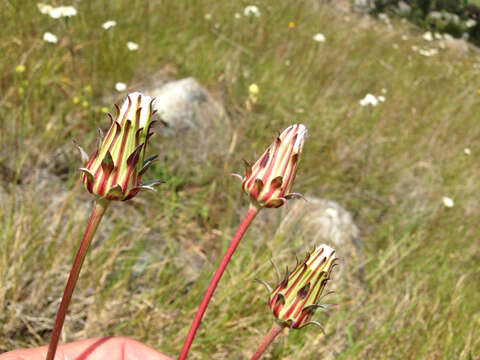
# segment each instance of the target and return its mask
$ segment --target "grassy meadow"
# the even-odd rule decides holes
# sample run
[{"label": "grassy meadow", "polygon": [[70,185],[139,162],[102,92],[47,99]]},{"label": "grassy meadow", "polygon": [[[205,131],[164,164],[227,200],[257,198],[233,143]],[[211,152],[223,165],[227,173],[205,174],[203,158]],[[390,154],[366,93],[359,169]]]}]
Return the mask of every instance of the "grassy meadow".
[{"label": "grassy meadow", "polygon": [[[130,201],[111,205],[88,254],[65,323],[61,342],[104,335],[119,335],[135,338],[167,354],[177,356],[206,286],[249,203],[238,181],[226,174],[243,171],[242,159],[256,160],[280,130],[299,121],[310,130],[293,190],[304,194],[336,201],[352,213],[362,237],[362,276],[343,274],[353,282],[327,299],[338,304],[315,316],[325,329],[325,335],[313,326],[281,335],[265,355],[265,359],[474,359],[480,358],[480,207],[479,199],[480,143],[480,56],[475,50],[464,56],[445,48],[433,56],[423,56],[414,48],[437,48],[436,42],[425,42],[421,30],[392,18],[391,25],[358,13],[344,11],[333,1],[256,1],[261,16],[244,16],[245,1],[141,1],[129,0],[52,2],[75,6],[79,14],[69,19],[53,19],[39,12],[33,1],[3,0],[0,4],[0,200],[0,352],[47,344],[68,273],[90,211],[92,196],[83,188],[77,168],[83,165],[72,143],[73,138],[91,152],[95,147],[96,128],[108,126],[104,111],[163,68],[174,79],[194,77],[225,105],[236,140],[223,138],[231,147],[205,155],[190,150],[188,142],[155,134],[149,152],[162,158],[143,178],[166,180],[156,194],[142,193]],[[274,320],[266,304],[266,290],[253,279],[275,280],[269,260],[272,256],[282,269],[308,250],[309,240],[274,232],[281,219],[279,211],[272,222],[259,221],[248,231],[220,283],[190,353],[189,359],[248,359]],[[259,86],[258,102],[250,109],[245,105],[252,82]],[[386,98],[376,106],[359,106],[367,93]],[[57,35],[58,43],[43,41],[45,31]],[[115,20],[117,25],[105,31],[101,25],[108,20]],[[125,93],[114,90],[117,82],[128,84]],[[312,40],[317,32],[325,35],[325,43]],[[129,51],[127,41],[138,43],[138,51]],[[444,206],[443,197],[454,199],[453,207]]]}]

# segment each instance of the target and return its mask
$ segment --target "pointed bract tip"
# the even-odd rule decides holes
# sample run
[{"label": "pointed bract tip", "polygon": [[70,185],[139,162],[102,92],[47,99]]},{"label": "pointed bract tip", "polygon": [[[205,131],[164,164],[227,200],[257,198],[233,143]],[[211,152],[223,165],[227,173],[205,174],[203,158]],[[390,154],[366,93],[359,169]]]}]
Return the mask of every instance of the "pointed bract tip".
[{"label": "pointed bract tip", "polygon": [[75,147],[79,150],[81,157],[82,162],[87,163],[89,161],[89,157],[85,150],[81,147],[75,139],[72,140],[72,141]]}]

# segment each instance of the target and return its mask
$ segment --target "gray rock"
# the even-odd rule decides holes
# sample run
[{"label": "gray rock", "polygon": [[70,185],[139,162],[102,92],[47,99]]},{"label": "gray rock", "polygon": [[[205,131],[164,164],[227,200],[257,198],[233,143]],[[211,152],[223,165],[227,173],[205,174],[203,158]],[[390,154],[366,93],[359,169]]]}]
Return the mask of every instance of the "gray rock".
[{"label": "gray rock", "polygon": [[193,78],[187,78],[162,84],[156,88],[142,89],[144,93],[155,98],[154,109],[158,111],[154,116],[154,120],[159,120],[154,127],[154,131],[164,138],[160,141],[154,139],[150,142],[152,146],[152,152],[162,154],[161,148],[165,146],[176,149],[175,160],[176,166],[193,169],[198,172],[194,175],[200,182],[203,174],[209,171],[200,171],[209,160],[213,157],[224,158],[227,154],[233,138],[233,130],[226,112],[222,104],[218,101],[202,86]]},{"label": "gray rock", "polygon": [[398,9],[401,14],[409,14],[411,11],[411,6],[407,4],[407,3],[403,1],[399,1],[398,5]]},{"label": "gray rock", "polygon": [[147,94],[155,98],[154,105],[154,109],[157,110],[157,117],[162,120],[166,126],[159,129],[162,134],[171,136],[193,131],[198,134],[199,131],[204,131],[216,127],[225,126],[229,123],[225,111],[222,105],[215,100],[193,77],[180,80],[169,82],[157,88],[146,90]]},{"label": "gray rock", "polygon": [[469,45],[465,39],[458,39],[451,37],[444,39],[445,48],[455,52],[460,55],[466,55],[469,53],[469,49],[470,49]]},{"label": "gray rock", "polygon": [[[311,250],[315,245],[326,244],[334,248],[339,259],[338,266],[333,273],[333,280],[329,284],[329,289],[333,290],[337,289],[343,292],[348,288],[358,288],[361,284],[361,273],[364,263],[362,256],[359,230],[349,212],[336,202],[320,198],[308,197],[306,201],[302,200],[290,201],[284,206],[280,215],[277,211],[265,210],[261,219],[265,223],[260,227],[276,229],[274,238],[281,239],[281,243],[294,249],[296,255],[300,258],[304,256],[305,252]],[[275,224],[274,216],[280,216],[280,222]],[[282,262],[277,264],[281,268],[288,264]]]},{"label": "gray rock", "polygon": [[360,243],[360,237],[358,228],[353,221],[351,214],[336,202],[324,199],[310,197],[305,201],[299,200],[291,203],[285,209],[285,214],[279,228],[280,231],[287,233],[294,237],[301,237],[306,241],[309,248],[316,244],[326,244],[335,249],[340,261],[340,266],[339,271],[357,272],[361,268]]}]

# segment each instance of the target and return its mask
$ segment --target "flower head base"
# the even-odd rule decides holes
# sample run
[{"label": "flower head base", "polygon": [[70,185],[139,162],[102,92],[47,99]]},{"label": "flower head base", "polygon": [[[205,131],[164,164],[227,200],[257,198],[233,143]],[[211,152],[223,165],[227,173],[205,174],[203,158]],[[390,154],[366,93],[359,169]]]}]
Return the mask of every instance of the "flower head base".
[{"label": "flower head base", "polygon": [[273,143],[257,161],[253,166],[246,162],[246,174],[242,181],[242,187],[245,192],[250,195],[252,202],[259,208],[268,207],[281,207],[289,198],[302,197],[298,194],[290,193],[295,177],[298,165],[300,154],[302,151],[307,131],[304,125],[300,124],[296,124],[289,127],[281,133]]},{"label": "flower head base", "polygon": [[322,293],[330,277],[331,272],[336,263],[335,251],[326,245],[316,246],[312,252],[307,254],[304,260],[296,265],[295,269],[289,273],[288,268],[284,279],[272,290],[269,285],[261,281],[260,282],[266,286],[269,291],[269,305],[274,315],[283,326],[287,326],[294,329],[298,329],[310,324],[320,325],[314,321],[309,321],[317,308],[325,308],[327,305],[319,305],[319,301],[322,297]]},{"label": "flower head base", "polygon": [[[160,181],[153,181],[146,184],[140,184],[141,177],[157,156],[144,160],[146,144],[153,134],[150,133],[152,109],[152,98],[138,93],[130,93],[120,109],[116,104],[117,113],[115,121],[109,113],[111,124],[105,137],[99,130],[100,136],[97,151],[89,158],[84,168],[79,169],[83,172],[83,182],[90,193],[108,200],[128,200],[137,194],[141,190],[153,190],[152,186],[157,185]],[[81,150],[83,157],[87,155]]]}]

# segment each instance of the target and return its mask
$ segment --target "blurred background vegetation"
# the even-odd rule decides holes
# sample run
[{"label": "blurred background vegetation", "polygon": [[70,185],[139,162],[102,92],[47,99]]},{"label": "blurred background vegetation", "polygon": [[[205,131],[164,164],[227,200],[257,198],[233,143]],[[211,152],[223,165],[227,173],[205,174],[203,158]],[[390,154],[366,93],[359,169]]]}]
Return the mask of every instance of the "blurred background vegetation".
[{"label": "blurred background vegetation", "polygon": [[[145,179],[165,179],[157,194],[141,194],[131,201],[112,205],[88,254],[65,324],[62,341],[105,335],[121,335],[136,338],[169,355],[177,355],[207,283],[249,202],[237,181],[226,174],[241,171],[243,158],[252,160],[268,146],[276,133],[292,123],[305,123],[309,134],[294,191],[337,201],[352,213],[362,236],[362,279],[346,274],[357,285],[338,288],[329,301],[339,304],[315,316],[325,326],[326,336],[313,327],[281,336],[264,358],[277,359],[475,359],[480,357],[480,297],[479,162],[480,60],[477,49],[462,55],[448,48],[426,57],[414,49],[437,46],[422,39],[423,30],[394,17],[387,23],[351,10],[348,3],[331,1],[137,1],[131,0],[54,2],[50,5],[73,5],[79,13],[71,18],[54,19],[39,12],[35,2],[23,0],[0,1],[0,181],[0,351],[43,345],[48,341],[62,291],[91,206],[91,196],[84,190],[76,169],[83,164],[71,143],[74,138],[92,152],[97,128],[109,125],[104,113],[127,94],[115,90],[115,83],[124,82],[131,91],[162,69],[175,78],[196,77],[225,107],[237,140],[227,139],[234,149],[200,156],[177,138],[154,136],[150,150],[162,157]],[[294,265],[294,255],[302,256],[309,241],[274,232],[281,219],[279,211],[271,222],[257,222],[244,239],[219,286],[191,351],[190,359],[247,359],[272,323],[264,290],[254,279],[274,280],[274,273],[268,261],[273,256],[281,268]],[[367,92],[386,97],[376,106],[359,106]],[[258,101],[253,108],[245,105],[252,82],[259,86]],[[244,7],[257,5],[261,16],[245,16]],[[42,40],[47,31],[57,36],[57,43]],[[135,52],[126,47],[128,40],[140,45]],[[108,19],[117,23],[107,31],[102,26]],[[454,199],[453,207],[444,206],[443,197]],[[326,42],[314,41],[313,36],[322,32]]]}]

